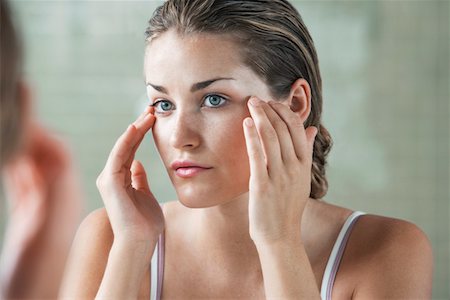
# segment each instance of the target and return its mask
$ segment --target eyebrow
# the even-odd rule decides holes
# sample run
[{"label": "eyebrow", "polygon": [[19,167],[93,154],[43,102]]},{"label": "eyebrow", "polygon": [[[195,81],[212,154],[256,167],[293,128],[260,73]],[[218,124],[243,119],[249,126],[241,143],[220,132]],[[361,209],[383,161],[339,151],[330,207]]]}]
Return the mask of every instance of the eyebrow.
[{"label": "eyebrow", "polygon": [[[218,77],[220,78],[216,78],[200,82],[196,83],[195,83],[192,85],[190,90],[192,93],[205,88],[217,81],[224,80],[236,80],[233,78],[226,78]],[[167,94],[168,94],[168,92],[167,88],[147,82],[147,84],[157,91]]]}]

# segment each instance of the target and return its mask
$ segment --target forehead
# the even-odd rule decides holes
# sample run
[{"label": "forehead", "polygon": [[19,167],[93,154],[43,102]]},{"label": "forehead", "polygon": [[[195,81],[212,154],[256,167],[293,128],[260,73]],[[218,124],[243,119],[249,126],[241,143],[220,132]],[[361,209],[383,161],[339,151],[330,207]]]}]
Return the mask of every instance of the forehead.
[{"label": "forehead", "polygon": [[146,48],[145,57],[145,77],[150,78],[163,75],[167,72],[172,72],[176,70],[179,72],[187,72],[192,74],[204,72],[213,75],[231,72],[237,68],[244,67],[239,47],[229,35],[223,35],[200,33],[182,35],[173,30],[169,30],[151,41]]}]

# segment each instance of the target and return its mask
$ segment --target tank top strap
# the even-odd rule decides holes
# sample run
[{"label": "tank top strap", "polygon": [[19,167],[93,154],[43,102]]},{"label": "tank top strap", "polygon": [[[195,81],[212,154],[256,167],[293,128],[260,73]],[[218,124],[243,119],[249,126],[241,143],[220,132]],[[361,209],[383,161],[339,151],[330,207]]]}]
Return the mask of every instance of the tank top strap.
[{"label": "tank top strap", "polygon": [[341,260],[349,237],[353,227],[358,218],[362,215],[365,215],[365,213],[360,211],[355,211],[348,217],[346,221],[342,227],[333,247],[329,258],[327,263],[323,277],[321,287],[321,296],[322,300],[330,300],[331,298],[332,290],[334,282],[339,266]]},{"label": "tank top strap", "polygon": [[157,300],[161,299],[162,288],[164,271],[164,265],[165,239],[164,230],[159,237],[152,256],[151,263],[151,267],[150,274],[151,272],[150,283],[150,300]]}]

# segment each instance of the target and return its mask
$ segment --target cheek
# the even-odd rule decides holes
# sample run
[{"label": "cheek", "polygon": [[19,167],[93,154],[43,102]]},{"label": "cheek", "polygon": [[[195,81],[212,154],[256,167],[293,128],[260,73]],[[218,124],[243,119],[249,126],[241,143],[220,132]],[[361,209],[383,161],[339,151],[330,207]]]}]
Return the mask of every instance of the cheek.
[{"label": "cheek", "polygon": [[245,138],[242,126],[242,119],[231,120],[231,126],[229,126],[224,135],[220,142],[225,147],[229,149],[229,154],[234,156],[239,159],[243,155],[236,156],[237,154],[241,154],[246,151]]},{"label": "cheek", "polygon": [[249,188],[250,168],[244,135],[240,120],[230,131],[231,135],[228,142],[222,142],[227,151],[224,155],[225,155],[222,166],[223,176],[221,175],[222,183],[220,194],[224,196],[222,202],[228,199],[233,199],[247,192]]},{"label": "cheek", "polygon": [[222,121],[220,126],[217,124],[215,128],[223,128],[214,134],[210,134],[210,147],[214,149],[217,156],[218,161],[222,161],[224,166],[223,170],[228,178],[233,178],[238,181],[238,177],[244,181],[248,181],[249,171],[249,166],[245,140],[242,123],[244,118],[248,115],[245,114],[236,114],[229,117]]},{"label": "cheek", "polygon": [[226,152],[230,154],[236,152],[242,152],[245,148],[245,141],[242,123],[244,119],[248,114],[243,110],[235,109],[216,118],[211,119],[207,127],[209,128],[208,133],[209,146],[221,152]]}]

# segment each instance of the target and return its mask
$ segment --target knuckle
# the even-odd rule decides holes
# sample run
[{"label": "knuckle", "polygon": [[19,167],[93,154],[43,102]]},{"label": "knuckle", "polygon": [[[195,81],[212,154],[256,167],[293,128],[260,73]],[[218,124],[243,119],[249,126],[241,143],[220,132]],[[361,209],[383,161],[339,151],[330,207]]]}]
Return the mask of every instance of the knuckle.
[{"label": "knuckle", "polygon": [[261,151],[255,150],[257,149],[252,149],[251,151],[250,149],[249,155],[250,159],[254,161],[255,161],[256,164],[258,160],[259,161],[262,160],[262,156],[260,152]]},{"label": "knuckle", "polygon": [[99,175],[96,180],[96,185],[98,189],[98,190],[102,191],[101,190],[105,189],[105,188],[108,184],[108,180],[109,180],[108,176],[106,176],[104,169]]},{"label": "knuckle", "polygon": [[257,120],[256,118],[255,123],[257,128],[259,132],[263,132],[268,130],[269,127],[266,121],[264,120]]},{"label": "knuckle", "polygon": [[272,128],[265,128],[264,132],[263,130],[265,137],[268,139],[266,140],[272,141],[276,139],[277,139],[277,135],[275,130]]},{"label": "knuckle", "polygon": [[303,123],[300,117],[301,116],[295,115],[294,114],[291,118],[291,123],[296,127],[303,127]]},{"label": "knuckle", "polygon": [[115,160],[123,162],[129,159],[130,158],[123,153],[115,152],[114,154],[113,152]]},{"label": "knuckle", "polygon": [[96,184],[97,188],[99,188],[100,190],[100,188],[103,184],[103,173],[104,172],[100,173],[96,180]]},{"label": "knuckle", "polygon": [[269,185],[265,180],[261,179],[260,178],[259,182],[260,183],[255,186],[255,192],[259,193],[260,194],[264,194],[264,195],[269,193]]},{"label": "knuckle", "polygon": [[275,123],[273,124],[274,128],[279,129],[287,129],[287,126],[285,122],[280,119],[277,120],[273,122]]},{"label": "knuckle", "polygon": [[255,149],[251,149],[249,152],[249,156],[252,158],[256,159],[259,158],[259,152]]},{"label": "knuckle", "polygon": [[293,166],[298,167],[300,160],[300,156],[296,153],[295,148],[293,152],[294,153],[289,153],[286,158],[286,165],[291,166]]},{"label": "knuckle", "polygon": [[296,164],[291,164],[290,167],[288,167],[285,174],[286,174],[288,178],[292,180],[293,178],[294,180],[297,179],[300,175],[300,167]]},{"label": "knuckle", "polygon": [[278,185],[279,186],[279,190],[283,192],[288,191],[289,191],[290,187],[290,185],[287,180],[281,180]]}]

